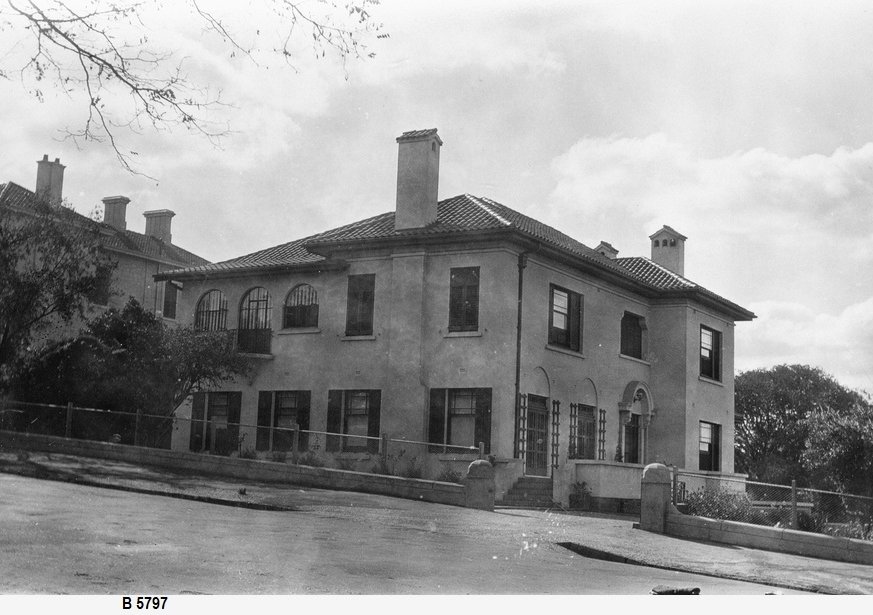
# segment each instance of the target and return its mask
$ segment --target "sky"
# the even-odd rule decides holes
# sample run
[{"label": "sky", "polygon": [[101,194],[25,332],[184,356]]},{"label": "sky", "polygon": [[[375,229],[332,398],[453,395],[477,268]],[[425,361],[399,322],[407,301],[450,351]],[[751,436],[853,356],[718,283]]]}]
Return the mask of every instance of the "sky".
[{"label": "sky", "polygon": [[[370,11],[389,37],[363,39],[374,58],[341,60],[330,54],[316,60],[306,40],[298,41],[291,68],[264,52],[251,59],[234,54],[181,4],[163,5],[136,25],[115,23],[116,32],[133,40],[144,35],[185,61],[185,70],[230,102],[210,117],[230,129],[217,146],[183,129],[124,134],[124,146],[134,151],[139,176],[123,170],[106,144],[64,141],[61,129],[82,125],[87,110],[75,94],[68,96],[44,87],[41,102],[27,93],[35,85],[14,75],[0,82],[0,115],[3,121],[0,179],[34,187],[37,160],[46,154],[66,164],[64,195],[79,212],[100,214],[102,196],[128,195],[128,229],[144,230],[144,210],[173,209],[173,242],[212,261],[224,260],[395,209],[397,137],[406,130],[438,127],[441,139],[440,199],[464,193],[488,197],[551,225],[590,246],[608,240],[623,256],[650,255],[648,236],[666,223],[686,235],[686,277],[757,313],[757,320],[736,324],[736,367],[739,371],[787,363],[817,365],[847,386],[873,391],[873,41],[873,6],[867,2],[536,2],[528,0],[441,2],[385,0]],[[205,2],[201,5],[234,25],[242,40],[262,44],[279,26],[252,3]],[[0,50],[0,65],[8,68],[18,60],[9,47]]]}]

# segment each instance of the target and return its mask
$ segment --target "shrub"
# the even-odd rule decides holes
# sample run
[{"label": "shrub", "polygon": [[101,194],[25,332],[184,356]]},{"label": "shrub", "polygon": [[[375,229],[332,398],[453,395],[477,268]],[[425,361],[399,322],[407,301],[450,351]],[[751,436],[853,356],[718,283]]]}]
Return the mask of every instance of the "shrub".
[{"label": "shrub", "polygon": [[401,476],[408,478],[413,478],[418,479],[423,477],[423,468],[421,463],[417,457],[412,457],[403,471],[401,472]]},{"label": "shrub", "polygon": [[287,452],[283,451],[272,451],[269,455],[269,459],[272,461],[282,463],[286,462],[287,458]]},{"label": "shrub", "polygon": [[295,461],[296,464],[314,467],[325,467],[325,461],[318,454],[311,451],[306,451],[298,456]]},{"label": "shrub", "polygon": [[334,462],[338,469],[349,471],[355,470],[356,465],[356,461],[353,459],[339,457],[335,457]]},{"label": "shrub", "polygon": [[686,495],[686,514],[717,519],[752,522],[756,516],[756,512],[747,496],[743,493],[721,489],[710,489],[703,487]]},{"label": "shrub", "polygon": [[250,447],[246,447],[246,448],[240,451],[238,457],[242,459],[257,459],[258,457],[256,451]]},{"label": "shrub", "polygon": [[394,468],[395,462],[391,456],[385,457],[380,456],[376,458],[376,462],[371,468],[370,472],[374,474],[389,475],[394,475]]},{"label": "shrub", "polygon": [[444,465],[441,471],[437,476],[435,480],[444,482],[455,483],[461,483],[462,476],[460,472],[454,469],[448,465]]}]

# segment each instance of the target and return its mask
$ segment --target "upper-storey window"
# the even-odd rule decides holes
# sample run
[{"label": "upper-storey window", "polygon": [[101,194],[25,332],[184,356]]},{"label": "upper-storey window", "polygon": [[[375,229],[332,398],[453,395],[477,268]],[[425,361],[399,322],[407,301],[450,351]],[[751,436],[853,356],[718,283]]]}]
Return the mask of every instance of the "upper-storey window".
[{"label": "upper-storey window", "polygon": [[247,292],[240,305],[238,340],[238,345],[240,352],[266,354],[270,353],[272,332],[271,330],[272,310],[269,292],[261,287],[256,287]]},{"label": "upper-storey window", "polygon": [[477,331],[479,327],[479,267],[466,267],[462,268],[451,268],[450,275],[449,320],[449,331]]},{"label": "upper-storey window", "polygon": [[227,300],[225,296],[221,291],[213,289],[204,294],[198,302],[195,313],[195,329],[199,331],[210,331],[225,330],[227,321]]},{"label": "upper-storey window", "polygon": [[578,352],[581,347],[583,297],[578,293],[552,285],[550,285],[550,306],[548,343],[564,347]]},{"label": "upper-storey window", "polygon": [[100,265],[97,269],[93,286],[87,296],[88,299],[91,303],[104,306],[108,305],[111,294],[111,285],[113,273],[113,266]]},{"label": "upper-storey window", "polygon": [[318,327],[319,308],[317,293],[313,287],[307,284],[301,284],[294,287],[289,293],[285,302],[283,316],[283,328]]},{"label": "upper-storey window", "polygon": [[170,319],[176,319],[178,296],[182,286],[168,279],[164,284],[164,289],[163,308],[162,313],[163,317]]},{"label": "upper-storey window", "polygon": [[700,375],[717,381],[721,381],[721,332],[715,330],[705,326],[701,326],[700,331]]},{"label": "upper-storey window", "polygon": [[621,331],[620,354],[640,359],[643,358],[645,339],[645,319],[641,316],[626,311],[621,321]]},{"label": "upper-storey window", "polygon": [[365,274],[363,275],[349,275],[348,280],[347,315],[346,330],[346,336],[358,336],[373,335],[374,306],[375,290],[375,274]]}]

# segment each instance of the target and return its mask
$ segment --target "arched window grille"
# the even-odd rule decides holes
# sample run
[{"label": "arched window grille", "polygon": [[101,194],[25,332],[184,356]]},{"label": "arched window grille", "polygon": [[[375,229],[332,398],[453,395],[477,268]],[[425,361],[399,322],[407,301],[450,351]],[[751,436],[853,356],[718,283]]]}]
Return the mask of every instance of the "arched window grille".
[{"label": "arched window grille", "polygon": [[225,330],[227,323],[227,300],[223,292],[216,290],[210,290],[201,297],[197,305],[195,315],[195,329],[199,331],[212,331]]},{"label": "arched window grille", "polygon": [[238,333],[238,344],[240,352],[244,352],[266,354],[270,353],[272,309],[270,296],[268,291],[261,287],[256,287],[247,292],[240,305]]},{"label": "arched window grille", "polygon": [[319,311],[318,298],[316,290],[308,284],[300,284],[290,291],[285,302],[283,316],[283,328],[317,327]]}]

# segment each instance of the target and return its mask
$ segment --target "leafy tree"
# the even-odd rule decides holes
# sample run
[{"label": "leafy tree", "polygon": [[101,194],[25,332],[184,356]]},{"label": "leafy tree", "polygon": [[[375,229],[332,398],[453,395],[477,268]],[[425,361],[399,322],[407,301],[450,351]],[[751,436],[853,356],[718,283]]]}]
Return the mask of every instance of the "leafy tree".
[{"label": "leafy tree", "polygon": [[0,204],[0,386],[7,381],[15,362],[42,331],[60,322],[70,322],[75,316],[83,314],[87,297],[99,288],[104,271],[111,267],[108,257],[100,251],[98,227],[62,206],[53,206],[39,200],[34,200],[22,207]]},{"label": "leafy tree", "polygon": [[873,497],[873,406],[868,398],[860,400],[851,407],[840,411],[829,408],[814,410],[808,419],[808,446],[803,455],[803,461],[809,469],[815,483],[826,488],[858,495]]},{"label": "leafy tree", "polygon": [[[196,0],[165,2],[158,0],[117,0],[111,3],[100,0],[6,0],[0,8],[0,77],[18,76],[31,95],[42,101],[46,90],[59,90],[72,99],[80,98],[88,112],[80,129],[66,129],[67,135],[77,141],[109,141],[122,165],[130,171],[134,152],[121,147],[118,136],[124,129],[136,133],[147,127],[160,131],[179,125],[213,140],[228,133],[227,127],[211,119],[209,113],[226,105],[219,90],[207,86],[206,78],[191,77],[191,71],[197,69],[196,61],[185,63],[184,54],[161,42],[158,33],[182,21],[200,26],[204,34],[204,45],[246,62],[265,67],[276,58],[293,69],[297,55],[308,48],[318,57],[336,53],[344,64],[347,58],[373,57],[364,40],[370,35],[385,36],[369,11],[379,0],[316,1],[276,0],[254,3],[229,3],[221,7],[207,7]],[[188,15],[176,20],[166,14],[183,9]]]},{"label": "leafy tree", "polygon": [[806,420],[814,413],[830,411],[843,415],[850,411],[861,399],[860,394],[844,387],[820,369],[802,365],[781,365],[766,369],[752,370],[739,374],[735,381],[736,428],[735,439],[735,465],[738,472],[748,473],[753,480],[785,484],[795,478],[802,487],[810,483],[810,474],[803,458],[810,432],[810,423]]},{"label": "leafy tree", "polygon": [[195,390],[213,388],[249,371],[249,361],[236,352],[233,337],[229,332],[199,332],[190,327],[169,327],[131,297],[122,310],[111,309],[89,324],[86,331],[76,340],[59,343],[33,360],[17,379],[16,396],[21,400],[48,403],[67,403],[131,413],[138,411],[153,417],[144,419],[139,429],[141,443],[164,446],[173,422],[168,420],[179,405]]}]

